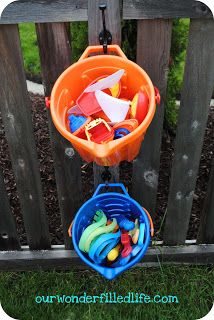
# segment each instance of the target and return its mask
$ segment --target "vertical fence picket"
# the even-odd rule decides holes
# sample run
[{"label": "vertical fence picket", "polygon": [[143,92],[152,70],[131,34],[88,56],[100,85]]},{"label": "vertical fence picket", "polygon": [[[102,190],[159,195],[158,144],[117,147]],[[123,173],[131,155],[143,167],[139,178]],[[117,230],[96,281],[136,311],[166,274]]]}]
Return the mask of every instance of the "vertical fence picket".
[{"label": "vertical fence picket", "polygon": [[152,216],[154,216],[156,201],[158,183],[158,179],[160,159],[160,152],[164,114],[164,100],[167,84],[167,77],[170,53],[172,22],[168,20],[158,19],[160,20],[138,20],[137,53],[137,62],[149,75],[155,86],[159,88],[162,99],[161,105],[157,107],[155,116],[147,132],[138,157],[133,164],[133,197],[142,204],[150,211]]},{"label": "vertical fence picket", "polygon": [[211,171],[209,181],[207,193],[204,204],[203,211],[202,210],[200,225],[198,237],[198,243],[202,243],[213,244],[214,242],[214,227],[213,229],[214,223],[214,159],[213,157]]},{"label": "vertical fence picket", "polygon": [[[70,249],[72,246],[71,240],[68,236],[68,228],[75,214],[79,208],[82,200],[81,169],[81,160],[69,141],[65,140],[58,132],[53,124],[49,110],[48,111],[48,118],[50,135],[52,147],[56,180],[63,230],[65,245],[66,249]],[[46,96],[50,96],[53,85],[59,76],[65,69],[71,65],[71,51],[67,27],[66,23],[49,23],[45,24],[37,24],[36,28],[39,46],[43,80]]]},{"label": "vertical fence picket", "polygon": [[[99,44],[99,33],[103,30],[102,21],[101,10],[100,12],[99,5],[103,2],[99,0],[88,0],[88,29],[89,45],[95,45]],[[108,0],[104,2],[107,4],[106,15],[106,25],[107,29],[111,32],[113,40],[113,44],[121,44],[121,28],[120,5],[120,0],[112,1]],[[94,163],[94,183],[95,187],[101,182],[103,182],[100,176],[103,171],[103,167],[101,167]],[[111,182],[119,181],[119,165],[114,167],[110,167],[109,170],[112,176]]]},{"label": "vertical fence picket", "polygon": [[1,169],[0,167],[0,202],[1,200],[0,207],[0,250],[19,250],[20,246],[16,229],[16,226],[14,218],[12,214],[7,196],[4,184],[4,181]]},{"label": "vertical fence picket", "polygon": [[164,235],[164,242],[167,244],[182,244],[185,242],[189,223],[195,187],[198,171],[204,134],[205,132],[211,96],[212,96],[214,80],[214,61],[213,57],[214,47],[214,21],[207,19],[197,19],[191,21],[190,25],[189,42],[188,46],[183,88],[181,96],[181,103],[176,138],[175,151],[175,155],[173,163],[170,189]]},{"label": "vertical fence picket", "polygon": [[29,97],[28,97],[20,45],[18,29],[17,25],[2,25],[0,28],[0,87],[0,106],[7,139],[9,146],[13,168],[15,174],[18,192],[22,210],[29,245],[31,249],[45,249],[50,247],[49,235],[43,198],[35,143],[33,132]]}]

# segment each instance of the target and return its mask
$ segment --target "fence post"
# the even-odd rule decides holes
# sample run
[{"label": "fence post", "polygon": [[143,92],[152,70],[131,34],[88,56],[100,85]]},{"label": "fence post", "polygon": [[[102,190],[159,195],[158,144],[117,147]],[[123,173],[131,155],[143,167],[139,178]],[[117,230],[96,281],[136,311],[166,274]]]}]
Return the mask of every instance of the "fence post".
[{"label": "fence post", "polygon": [[214,47],[214,21],[210,19],[197,19],[191,20],[184,78],[184,82],[181,97],[181,102],[176,136],[175,153],[173,164],[165,227],[164,232],[164,242],[171,245],[182,244],[185,242],[188,229],[194,193],[198,171],[204,135],[206,127],[209,110],[210,102],[213,90],[214,76],[214,61],[213,57]]},{"label": "fence post", "polygon": [[[68,228],[74,216],[81,204],[82,196],[81,173],[81,160],[69,141],[65,140],[57,131],[53,123],[49,110],[48,111],[48,121],[53,155],[58,198],[62,222],[65,245],[66,249],[72,248],[72,244],[71,240],[68,236]],[[46,23],[44,24],[36,24],[37,35],[39,46],[43,81],[45,89],[45,95],[50,96],[54,83],[62,72],[71,65],[71,50],[68,33],[68,26],[64,23]]]},{"label": "fence post", "polygon": [[157,107],[155,116],[147,132],[140,151],[139,155],[133,164],[133,197],[151,212],[153,218],[155,213],[157,191],[160,160],[160,153],[164,115],[164,99],[166,92],[168,68],[169,64],[171,41],[172,21],[160,19],[154,20],[138,20],[137,53],[137,63],[147,72],[154,84],[159,88],[162,100],[161,105]]},{"label": "fence post", "polygon": [[25,76],[21,52],[18,29],[18,25],[0,25],[0,79],[0,105],[6,136],[9,146],[12,164],[16,180],[18,193],[23,215],[29,245],[31,249],[48,249],[50,245],[49,235],[43,198],[41,184],[37,155],[33,132],[30,105],[30,101],[28,96]]},{"label": "fence post", "polygon": [[205,198],[203,210],[201,216],[200,226],[199,230],[198,239],[198,243],[214,244],[214,227],[213,229],[214,224],[214,158],[213,156],[209,181],[206,198]]},{"label": "fence post", "polygon": [[[89,44],[94,45],[99,44],[99,34],[102,30],[102,25],[101,12],[98,5],[103,2],[99,0],[88,0],[88,30]],[[114,44],[121,44],[121,23],[120,4],[120,0],[116,0],[112,1],[110,0],[106,0],[105,3],[107,5],[106,14],[106,24],[107,28],[112,34]],[[95,188],[102,180],[100,176],[103,171],[103,167],[99,166],[94,163],[94,182]],[[110,167],[110,171],[112,176],[111,182],[119,181],[119,165],[114,167]]]},{"label": "fence post", "polygon": [[1,169],[0,167],[0,197],[1,201],[0,208],[0,250],[19,250],[20,246],[17,233],[15,220],[11,211],[10,207],[5,188],[4,181]]}]

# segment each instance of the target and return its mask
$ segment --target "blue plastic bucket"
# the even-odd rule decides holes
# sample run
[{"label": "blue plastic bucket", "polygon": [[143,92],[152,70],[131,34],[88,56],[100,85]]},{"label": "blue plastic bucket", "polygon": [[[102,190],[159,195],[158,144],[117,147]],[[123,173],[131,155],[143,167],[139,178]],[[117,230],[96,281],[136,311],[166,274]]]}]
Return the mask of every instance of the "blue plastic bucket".
[{"label": "blue plastic bucket", "polygon": [[[79,210],[76,215],[74,221],[72,228],[72,236],[74,247],[77,253],[82,260],[89,266],[98,272],[106,278],[111,280],[126,270],[132,267],[142,259],[146,252],[150,243],[150,222],[148,217],[146,213],[143,209],[135,200],[130,197],[125,188],[123,184],[116,183],[114,184],[108,184],[108,187],[113,188],[119,188],[124,193],[114,192],[101,193],[101,189],[105,188],[107,186],[104,184],[100,184],[94,194],[92,198],[86,202],[84,204]],[[99,208],[110,218],[117,217],[118,214],[122,214],[128,217],[136,218],[140,218],[141,222],[145,224],[145,236],[144,245],[140,251],[135,257],[131,258],[129,262],[123,266],[117,267],[109,267],[101,265],[96,264],[89,258],[88,254],[84,253],[79,249],[78,244],[81,236],[85,228],[92,222],[94,214]]]}]

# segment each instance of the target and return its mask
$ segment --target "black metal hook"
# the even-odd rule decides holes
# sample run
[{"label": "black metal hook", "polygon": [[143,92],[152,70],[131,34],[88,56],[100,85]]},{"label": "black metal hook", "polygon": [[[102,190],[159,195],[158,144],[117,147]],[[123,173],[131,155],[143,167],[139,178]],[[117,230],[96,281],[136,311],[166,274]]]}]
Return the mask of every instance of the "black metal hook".
[{"label": "black metal hook", "polygon": [[105,4],[101,4],[100,3],[99,8],[102,12],[102,13],[103,31],[100,32],[99,37],[99,41],[102,46],[103,44],[103,50],[104,54],[107,54],[108,48],[107,48],[112,42],[112,35],[109,30],[106,29],[105,15],[105,11],[107,7],[107,5]]}]

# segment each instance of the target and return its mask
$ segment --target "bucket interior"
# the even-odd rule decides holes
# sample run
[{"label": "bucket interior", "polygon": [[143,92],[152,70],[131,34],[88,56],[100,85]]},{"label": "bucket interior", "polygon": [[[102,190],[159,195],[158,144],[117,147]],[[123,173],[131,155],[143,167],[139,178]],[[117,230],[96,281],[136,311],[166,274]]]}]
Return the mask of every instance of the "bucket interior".
[{"label": "bucket interior", "polygon": [[[75,218],[74,224],[72,230],[72,237],[75,249],[78,254],[83,261],[109,279],[113,278],[120,273],[129,268],[141,260],[145,254],[149,244],[150,240],[150,225],[149,220],[146,214],[139,204],[136,201],[129,197],[121,194],[108,192],[107,194],[102,194],[91,199],[86,202],[80,209]],[[90,259],[88,255],[80,250],[79,251],[78,244],[81,236],[83,232],[88,225],[92,223],[93,217],[97,210],[102,209],[103,211],[109,219],[116,218],[118,214],[122,214],[129,218],[140,218],[141,222],[145,223],[145,240],[144,245],[142,249],[139,254],[132,258],[126,265],[122,267],[118,267],[114,268],[110,266],[106,266],[101,264],[96,266],[94,262]]]},{"label": "bucket interior", "polygon": [[136,64],[126,59],[115,56],[97,56],[96,59],[90,58],[75,63],[64,72],[57,81],[54,87],[54,95],[50,96],[53,101],[52,105],[60,125],[66,128],[70,134],[70,131],[68,126],[67,113],[70,107],[74,106],[77,99],[88,85],[98,78],[104,76],[108,76],[121,69],[126,70],[121,80],[121,96],[129,100],[132,100],[134,96],[139,90],[142,85],[150,98],[153,93],[153,87],[147,74]]}]

